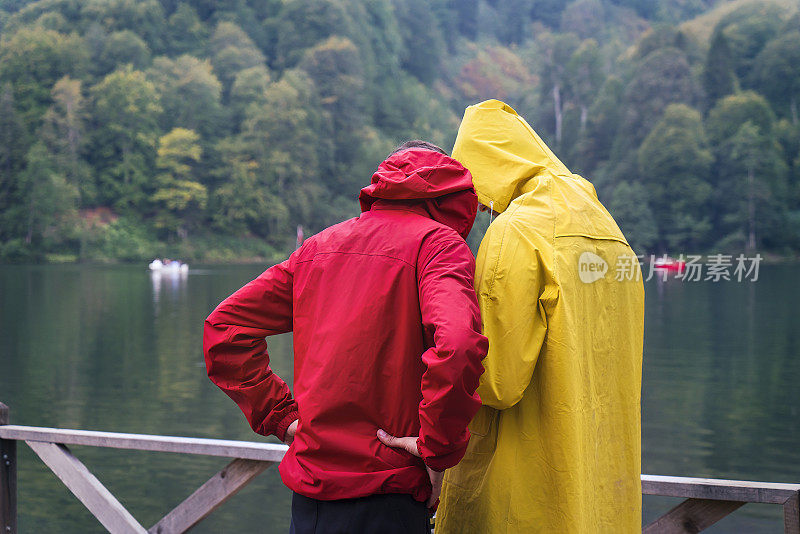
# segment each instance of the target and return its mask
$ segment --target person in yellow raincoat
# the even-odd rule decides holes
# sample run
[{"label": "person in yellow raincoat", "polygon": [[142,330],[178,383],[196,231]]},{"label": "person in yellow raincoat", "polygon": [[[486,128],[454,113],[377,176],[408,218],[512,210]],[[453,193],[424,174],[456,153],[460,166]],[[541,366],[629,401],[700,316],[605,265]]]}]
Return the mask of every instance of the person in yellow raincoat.
[{"label": "person in yellow raincoat", "polygon": [[472,435],[465,458],[446,473],[436,524],[436,533],[633,533],[641,530],[640,441],[640,401],[644,300],[638,260],[610,214],[599,201],[591,183],[568,170],[519,114],[501,101],[491,100],[467,108],[452,155],[471,171],[480,203],[500,213],[490,226],[479,248],[475,278],[484,331],[490,343],[478,392],[484,404],[469,427]]}]

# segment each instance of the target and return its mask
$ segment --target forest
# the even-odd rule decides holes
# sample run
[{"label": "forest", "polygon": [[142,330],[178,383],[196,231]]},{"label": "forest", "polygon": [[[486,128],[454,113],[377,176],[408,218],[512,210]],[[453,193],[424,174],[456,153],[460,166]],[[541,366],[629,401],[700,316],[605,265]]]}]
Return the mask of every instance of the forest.
[{"label": "forest", "polygon": [[800,14],[794,0],[352,0],[0,0],[0,262],[135,261],[166,255],[192,261],[221,262],[279,259],[294,247],[297,224],[308,234],[358,214],[357,196],[379,162],[401,141],[419,137],[451,149],[464,107],[489,98],[503,99],[525,117],[572,171],[590,180],[638,254],[761,252],[775,258],[797,258],[800,246]]}]

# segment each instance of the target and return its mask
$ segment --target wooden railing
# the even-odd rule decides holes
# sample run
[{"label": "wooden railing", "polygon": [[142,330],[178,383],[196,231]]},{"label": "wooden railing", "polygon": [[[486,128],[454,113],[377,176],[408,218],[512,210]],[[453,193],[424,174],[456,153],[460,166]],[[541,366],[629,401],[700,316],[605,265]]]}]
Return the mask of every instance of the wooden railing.
[{"label": "wooden railing", "polygon": [[[240,490],[268,467],[281,461],[287,449],[285,445],[223,440],[130,434],[9,425],[8,408],[0,402],[0,522],[1,534],[17,534],[16,441],[24,441],[58,477],[108,531],[114,533],[175,533],[184,532],[196,525]],[[70,451],[69,445],[77,445],[226,457],[233,458],[230,463],[149,529],[144,528]],[[647,534],[698,533],[747,503],[765,503],[782,505],[784,512],[784,531],[789,534],[800,534],[800,484],[789,484],[642,475],[642,494],[685,498],[683,502],[642,529]]]},{"label": "wooden railing", "polygon": [[641,475],[643,494],[685,498],[685,500],[664,515],[643,528],[643,533],[648,534],[697,533],[707,528],[747,503],[762,503],[782,505],[784,514],[784,532],[788,534],[800,534],[800,484],[790,484],[731,480]]},{"label": "wooden railing", "polygon": [[[286,445],[236,441],[102,432],[8,425],[8,408],[0,402],[0,525],[3,534],[17,534],[16,469],[16,442],[24,441],[110,533],[156,533],[160,534],[185,532],[196,525],[270,466],[281,461],[287,449]],[[234,458],[231,462],[149,529],[143,527],[68,448],[77,445],[201,455]]]}]

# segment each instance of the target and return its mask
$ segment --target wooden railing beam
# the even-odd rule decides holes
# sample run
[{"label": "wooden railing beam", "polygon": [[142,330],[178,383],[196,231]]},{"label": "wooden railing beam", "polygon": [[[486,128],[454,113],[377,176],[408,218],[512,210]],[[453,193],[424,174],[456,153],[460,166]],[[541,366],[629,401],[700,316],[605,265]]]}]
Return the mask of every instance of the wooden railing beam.
[{"label": "wooden railing beam", "polygon": [[745,504],[744,502],[704,499],[695,499],[691,498],[684,501],[659,518],[643,528],[643,534],[696,534],[709,527]]},{"label": "wooden railing beam", "polygon": [[278,444],[212,439],[134,434],[106,432],[9,425],[0,427],[0,439],[32,441],[113,448],[189,454],[279,462],[289,448],[285,445]]},{"label": "wooden railing beam", "polygon": [[147,532],[136,520],[85,466],[65,446],[60,444],[32,441],[27,443],[33,450],[64,484],[84,505],[105,528],[112,534],[143,534]]},{"label": "wooden railing beam", "polygon": [[759,503],[782,504],[800,491],[800,484],[772,483],[700,478],[659,476],[655,475],[641,475],[642,485],[642,493],[646,495],[656,495],[689,498],[733,501]]},{"label": "wooden railing beam", "polygon": [[[206,517],[272,464],[280,462],[288,449],[286,445],[225,440],[103,432],[8,425],[8,407],[0,404],[0,534],[16,534],[17,527],[16,458],[16,441],[24,440],[110,532],[147,532],[161,534],[185,532]],[[68,449],[65,445],[79,445],[236,458],[229,465],[210,479],[148,531],[144,529]],[[679,497],[686,500],[643,529],[648,534],[700,532],[748,502],[778,504],[783,505],[785,533],[800,534],[800,484],[791,484],[650,475],[641,475],[642,494]]]},{"label": "wooden railing beam", "polygon": [[786,534],[800,534],[800,491],[788,499],[784,504],[784,526]]},{"label": "wooden railing beam", "polygon": [[177,534],[185,532],[197,524],[237,493],[252,480],[273,463],[251,460],[235,459],[205,483],[186,499],[147,531],[153,534]]}]

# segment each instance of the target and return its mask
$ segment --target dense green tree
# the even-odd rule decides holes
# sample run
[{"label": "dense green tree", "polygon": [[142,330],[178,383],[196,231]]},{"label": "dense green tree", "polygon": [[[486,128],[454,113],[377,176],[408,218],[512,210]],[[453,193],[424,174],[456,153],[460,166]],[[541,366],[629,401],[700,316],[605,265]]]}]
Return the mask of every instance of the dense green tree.
[{"label": "dense green tree", "polygon": [[769,42],[757,57],[755,75],[756,85],[762,93],[768,96],[780,113],[788,115],[795,125],[800,121],[800,113],[798,109],[800,105],[800,31],[792,31]]},{"label": "dense green tree", "polygon": [[[530,0],[528,14],[534,20],[542,21],[543,23],[552,28],[557,27],[561,18],[561,14],[568,3],[561,0]],[[519,12],[515,15],[520,18],[524,18],[525,13]],[[501,0],[494,3],[501,3]]]},{"label": "dense green tree", "polygon": [[446,50],[441,30],[435,18],[431,16],[429,3],[424,0],[396,0],[394,4],[403,44],[401,56],[401,66],[424,83],[431,83],[437,76],[441,70]]},{"label": "dense green tree", "polygon": [[366,86],[357,49],[350,40],[339,37],[333,37],[308,51],[300,66],[312,79],[319,95],[321,104],[330,120],[331,131],[335,133],[332,143],[331,161],[321,163],[330,177],[332,188],[337,191],[347,190],[352,178],[349,169],[359,155],[360,141],[359,136],[366,124],[364,101],[362,95]]},{"label": "dense green tree", "polygon": [[[725,97],[710,111],[708,119],[708,131],[716,157],[714,195],[715,226],[721,239],[720,248],[753,248],[765,242],[777,246],[784,221],[788,191],[787,177],[788,167],[774,132],[775,116],[764,98],[752,91]],[[777,237],[764,241],[761,236],[772,234]]]},{"label": "dense green tree", "polygon": [[677,48],[669,47],[652,52],[636,63],[624,91],[619,110],[619,126],[615,135],[608,161],[599,166],[595,175],[600,190],[607,193],[619,182],[637,174],[639,169],[637,152],[640,146],[669,105],[673,103],[683,103],[693,106],[698,103],[700,92],[686,54]]},{"label": "dense green tree", "polygon": [[[532,12],[536,14],[537,10],[531,10],[534,5],[541,2],[543,0],[504,0],[493,3],[500,23],[497,32],[497,36],[500,41],[506,45],[522,43],[528,36],[527,33],[527,25],[530,19],[525,15]],[[553,27],[556,27],[559,19],[554,13],[554,22]]]},{"label": "dense green tree", "polygon": [[616,148],[617,152],[616,157],[623,158],[625,152],[638,145],[645,137],[669,104],[675,103],[696,104],[699,96],[699,90],[692,74],[690,65],[685,54],[676,48],[665,48],[647,55],[636,68],[630,81],[627,85],[623,102],[623,113],[620,134],[617,138],[620,142]]},{"label": "dense green tree", "polygon": [[735,71],[741,81],[748,80],[758,55],[767,42],[777,34],[783,24],[784,8],[777,3],[769,2],[744,2],[737,8],[723,17],[716,26],[715,31],[725,33],[731,52]]},{"label": "dense green tree", "polygon": [[156,177],[156,190],[151,198],[156,210],[155,217],[156,226],[183,239],[187,237],[189,231],[197,227],[205,214],[207,199],[207,188],[197,180],[197,167],[202,155],[198,134],[191,130],[183,128],[176,128],[160,138],[156,166],[159,172]]},{"label": "dense green tree", "polygon": [[658,10],[658,5],[654,2],[639,0],[611,0],[611,3],[628,8],[634,11],[642,17],[649,19],[655,18]]},{"label": "dense green tree", "polygon": [[262,102],[254,104],[249,108],[238,141],[244,146],[238,157],[239,161],[254,161],[261,180],[269,189],[288,209],[290,219],[278,218],[272,214],[264,214],[264,226],[250,228],[256,235],[270,236],[279,242],[291,233],[290,222],[312,225],[316,223],[315,202],[326,195],[327,191],[323,181],[322,168],[331,155],[331,141],[328,116],[323,110],[313,81],[302,70],[291,70],[267,89]]},{"label": "dense green tree", "polygon": [[224,182],[215,192],[211,200],[214,226],[221,232],[239,235],[255,234],[264,237],[269,237],[273,243],[281,243],[277,229],[286,229],[289,218],[289,213],[286,203],[270,185],[265,174],[257,161],[247,155],[247,151],[236,139],[225,139],[218,148],[223,157],[224,165],[219,171],[225,178]]},{"label": "dense green tree", "polygon": [[435,92],[410,75],[406,74],[399,78],[398,85],[400,90],[395,99],[395,105],[396,121],[392,132],[396,140],[401,140],[417,138],[427,139],[443,147],[452,146],[460,117],[447,108],[439,101]]},{"label": "dense green tree", "polygon": [[107,32],[129,30],[138,35],[147,43],[151,51],[155,53],[161,53],[165,45],[164,41],[166,21],[166,17],[162,5],[158,0],[102,0],[104,1],[82,2],[82,14],[83,20],[100,21]]},{"label": "dense green tree", "polygon": [[35,123],[46,110],[50,97],[50,89],[57,80],[66,74],[78,78],[84,76],[87,70],[89,54],[83,39],[77,35],[64,35],[52,30],[30,29],[25,28],[18,31],[8,38],[0,39],[0,79],[13,84],[17,108],[25,121]]},{"label": "dense green tree", "polygon": [[12,9],[8,11],[9,15],[8,21],[6,27],[10,32],[14,32],[24,26],[32,26],[36,25],[38,21],[42,20],[43,15],[51,14],[60,15],[70,24],[74,24],[80,21],[82,17],[82,12],[85,3],[78,0],[42,0],[33,2],[29,0],[20,0],[18,9]]},{"label": "dense green tree", "polygon": [[64,177],[68,184],[80,193],[81,205],[92,205],[96,197],[96,190],[92,170],[84,158],[88,140],[86,125],[88,114],[87,104],[83,95],[81,81],[72,79],[68,76],[59,80],[54,86],[52,92],[53,103],[45,114],[39,137],[49,153],[55,172]]},{"label": "dense green tree", "polygon": [[[733,217],[743,220],[743,225],[746,229],[746,251],[753,252],[756,248],[756,196],[763,197],[767,193],[763,191],[757,191],[755,174],[759,165],[765,139],[758,128],[748,120],[729,141],[731,159],[742,166],[742,172],[746,177],[746,181],[738,188],[741,192],[738,197],[743,199],[742,206],[737,209],[730,209],[726,222],[731,223]],[[726,201],[729,208],[735,197],[727,196]]]},{"label": "dense green tree", "polygon": [[471,50],[454,81],[454,89],[458,91],[459,100],[466,105],[489,98],[496,98],[513,103],[522,112],[535,112],[538,108],[538,93],[530,91],[538,81],[536,74],[540,66],[528,60],[528,56],[538,53],[526,49],[524,57],[508,47],[497,45]]},{"label": "dense green tree", "polygon": [[608,207],[610,212],[619,225],[629,243],[637,254],[645,254],[653,250],[658,238],[658,229],[649,202],[649,195],[647,190],[641,183],[622,181],[614,189]]},{"label": "dense green tree", "polygon": [[642,144],[638,152],[640,178],[648,193],[654,217],[659,230],[659,248],[661,252],[677,253],[686,250],[696,250],[708,244],[711,228],[710,200],[712,189],[708,179],[713,159],[703,127],[701,113],[683,104],[674,104],[669,106]]},{"label": "dense green tree", "polygon": [[5,83],[0,92],[0,174],[4,186],[0,186],[0,191],[6,189],[14,174],[20,170],[23,166],[25,134],[25,126],[17,111],[11,83]]},{"label": "dense green tree", "polygon": [[24,225],[24,242],[29,245],[39,245],[47,237],[59,239],[62,233],[69,230],[66,219],[74,214],[78,195],[77,190],[67,182],[64,176],[58,173],[47,148],[40,142],[36,142],[27,153],[25,170],[20,174],[20,179],[18,201],[10,211],[11,215]]},{"label": "dense green tree", "polygon": [[703,85],[707,101],[708,109],[719,99],[735,91],[737,83],[730,47],[724,32],[716,32],[712,38],[706,59],[703,74]]},{"label": "dense green tree", "polygon": [[584,133],[589,116],[589,108],[603,80],[603,76],[600,51],[597,42],[593,39],[584,40],[570,58],[566,67],[566,73],[569,80],[568,91],[568,97],[580,111],[580,133]]},{"label": "dense green tree", "polygon": [[167,36],[169,50],[174,54],[185,54],[196,55],[201,53],[204,47],[209,32],[207,27],[199,17],[196,10],[189,4],[185,2],[181,2],[170,16],[167,23],[168,38]]},{"label": "dense green tree", "polygon": [[183,55],[176,58],[160,57],[155,59],[148,74],[160,96],[160,102],[164,112],[161,116],[161,129],[167,131],[177,127],[182,127],[197,131],[205,137],[220,136],[222,111],[221,102],[222,85],[215,75],[210,62],[187,55]]},{"label": "dense green tree", "polygon": [[316,0],[296,1],[285,2],[277,18],[277,35],[275,53],[275,57],[271,59],[270,65],[280,70],[295,66],[302,58],[306,49],[336,33],[347,36],[351,34],[350,28],[351,20],[347,15],[341,2],[336,0]]},{"label": "dense green tree", "polygon": [[774,125],[773,130],[776,139],[780,146],[786,162],[789,167],[788,172],[788,192],[787,203],[788,209],[793,210],[800,209],[800,165],[800,126],[792,123],[786,119],[782,119]]},{"label": "dense green tree", "polygon": [[788,19],[782,27],[781,33],[783,34],[788,33],[794,31],[800,31],[800,11],[798,11]]},{"label": "dense green tree", "polygon": [[542,102],[550,101],[554,126],[552,130],[554,132],[556,149],[560,149],[562,140],[565,102],[566,97],[565,93],[568,82],[567,73],[568,64],[580,45],[580,41],[575,34],[552,34],[545,40],[543,84],[541,84]]},{"label": "dense green tree", "polygon": [[611,0],[610,3],[625,7],[634,11],[643,18],[665,22],[675,23],[698,14],[714,5],[714,0],[662,0],[658,2],[653,2],[649,0]]},{"label": "dense green tree", "polygon": [[14,101],[14,97],[11,85],[7,83],[0,90],[0,240],[11,238],[14,232],[14,221],[9,209],[14,204],[19,184],[19,172],[24,167],[25,147],[25,125],[17,113]]},{"label": "dense green tree", "polygon": [[158,133],[158,121],[161,109],[157,92],[152,82],[148,81],[144,73],[127,66],[108,75],[90,90],[94,100],[93,116],[95,124],[93,146],[93,161],[98,173],[98,201],[123,210],[139,210],[144,207],[153,174]]},{"label": "dense green tree", "polygon": [[468,39],[475,40],[478,34],[478,19],[479,0],[450,0],[451,9],[455,12],[455,16],[457,23],[457,28],[459,33]]},{"label": "dense green tree", "polygon": [[685,53],[678,44],[684,42],[679,38],[680,30],[670,25],[664,24],[657,24],[644,32],[638,40],[634,48],[633,55],[633,59],[640,61],[655,52],[669,48],[675,48],[680,50]]},{"label": "dense green tree", "polygon": [[149,65],[151,58],[149,47],[138,35],[129,30],[122,30],[110,34],[106,37],[103,49],[93,64],[93,70],[97,73],[103,75],[115,69],[121,65],[130,64],[137,69],[143,69]]},{"label": "dense green tree", "polygon": [[61,13],[55,12],[49,12],[41,15],[33,22],[32,26],[38,27],[47,30],[53,30],[58,32],[65,33],[69,31],[69,23]]},{"label": "dense green tree", "polygon": [[[337,34],[350,40],[358,51],[360,65],[366,85],[370,89],[361,94],[365,111],[378,128],[385,129],[392,129],[386,125],[391,122],[398,96],[403,91],[397,87],[398,79],[402,73],[401,62],[403,40],[392,0],[373,0],[369,2],[341,2],[340,5],[346,18],[345,24],[338,28]],[[441,7],[444,0],[434,0],[434,7]],[[315,46],[320,43],[316,42],[309,46]],[[432,11],[431,16],[437,15]]]},{"label": "dense green tree", "polygon": [[218,24],[214,31],[209,44],[211,59],[215,72],[226,88],[230,87],[237,73],[243,70],[264,64],[265,58],[250,37],[238,26],[231,22],[222,21]]},{"label": "dense green tree", "polygon": [[605,9],[601,0],[575,0],[567,5],[562,14],[560,26],[562,32],[569,33],[574,33],[583,39],[597,38],[604,31],[605,23]]},{"label": "dense green tree", "polygon": [[701,13],[713,4],[715,0],[662,0],[658,2],[637,2],[640,4],[647,4],[655,7],[654,18],[660,21],[673,23],[677,23],[686,18],[694,16]]},{"label": "dense green tree", "polygon": [[[791,190],[791,197],[793,201],[788,208],[796,213],[800,213],[799,206],[800,208],[800,153],[798,153],[797,157],[794,158],[792,168],[793,166],[792,179],[790,184]],[[795,243],[796,247],[800,243]]]},{"label": "dense green tree", "polygon": [[99,22],[93,21],[88,26],[83,36],[90,58],[90,70],[96,71],[99,59],[105,48],[108,35],[108,33]]},{"label": "dense green tree", "polygon": [[746,91],[723,98],[709,113],[706,125],[708,134],[712,144],[719,145],[736,134],[744,123],[750,121],[762,132],[770,132],[775,121],[775,116],[769,104],[763,96],[752,91]]},{"label": "dense green tree", "polygon": [[728,232],[727,242],[734,246],[738,244],[736,237],[741,235],[745,250],[752,252],[765,242],[764,233],[768,236],[765,241],[775,247],[785,243],[785,238],[780,236],[784,224],[786,213],[785,204],[779,201],[787,194],[786,167],[780,157],[777,145],[770,135],[748,120],[724,144],[724,159],[718,193],[721,198],[720,209],[722,225],[720,229]]},{"label": "dense green tree", "polygon": [[622,103],[624,92],[624,86],[621,80],[615,77],[609,77],[604,82],[591,106],[587,119],[586,133],[580,139],[576,158],[580,172],[588,174],[593,172],[601,162],[609,159],[614,139],[614,135],[619,129],[623,112]]},{"label": "dense green tree", "polygon": [[246,109],[252,104],[262,100],[271,82],[271,76],[268,68],[264,65],[259,65],[243,70],[237,73],[231,88],[229,100],[234,116],[234,123],[238,125],[244,120]]}]

